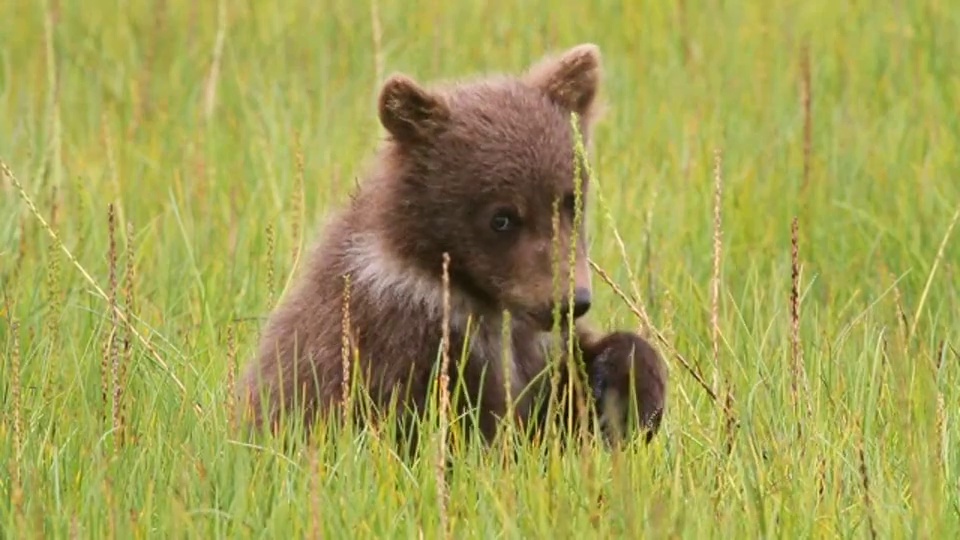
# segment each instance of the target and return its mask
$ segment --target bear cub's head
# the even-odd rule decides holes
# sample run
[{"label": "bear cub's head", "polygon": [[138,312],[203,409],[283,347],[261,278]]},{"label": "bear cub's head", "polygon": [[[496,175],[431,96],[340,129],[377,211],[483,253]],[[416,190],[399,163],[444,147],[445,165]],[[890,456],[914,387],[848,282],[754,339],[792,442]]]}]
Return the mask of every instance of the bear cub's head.
[{"label": "bear cub's head", "polygon": [[[428,88],[403,75],[393,75],[383,84],[378,102],[380,121],[388,133],[386,152],[390,181],[382,189],[388,190],[385,230],[400,257],[439,277],[443,252],[449,252],[451,281],[457,291],[494,310],[507,309],[515,316],[545,330],[552,326],[555,309],[578,318],[588,311],[592,299],[583,218],[587,192],[587,176],[581,163],[579,179],[575,179],[575,138],[570,115],[576,112],[579,131],[586,145],[596,113],[601,67],[599,48],[585,43],[535,64],[520,76],[497,76]],[[570,295],[570,278],[574,283],[574,294]],[[574,183],[580,184],[579,196]]]}]

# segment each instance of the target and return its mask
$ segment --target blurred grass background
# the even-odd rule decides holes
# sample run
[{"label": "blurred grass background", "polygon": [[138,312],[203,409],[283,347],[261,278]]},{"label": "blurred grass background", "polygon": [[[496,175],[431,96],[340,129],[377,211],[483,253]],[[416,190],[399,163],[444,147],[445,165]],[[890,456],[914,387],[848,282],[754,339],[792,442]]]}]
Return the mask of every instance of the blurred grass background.
[{"label": "blurred grass background", "polygon": [[[635,292],[670,345],[671,394],[664,430],[651,446],[620,453],[599,451],[525,459],[506,469],[481,452],[468,452],[450,480],[449,522],[456,537],[820,536],[949,538],[960,532],[960,320],[960,231],[950,231],[960,204],[960,12],[944,1],[855,4],[836,2],[439,2],[194,2],[178,1],[15,2],[0,5],[0,155],[66,248],[103,291],[110,291],[108,204],[115,204],[118,293],[145,339],[120,352],[127,445],[116,449],[101,371],[111,326],[109,305],[56,244],[8,177],[0,185],[0,346],[2,350],[0,449],[3,537],[355,537],[439,537],[437,486],[430,456],[407,468],[377,436],[339,437],[298,453],[283,453],[280,445],[253,446],[229,432],[226,403],[230,366],[248,361],[260,327],[326,212],[344,202],[382,134],[373,108],[380,81],[395,70],[425,81],[523,69],[543,55],[589,40],[602,47],[607,113],[594,141],[595,196],[591,198],[591,256],[624,291]],[[738,428],[729,455],[721,410],[676,360],[673,347],[712,384],[711,286],[713,247],[714,150],[722,151],[722,265],[718,319],[723,393],[732,392]],[[792,397],[790,224],[797,217],[801,270],[800,345],[809,388],[796,408]],[[598,299],[591,316],[604,326],[637,328],[638,320],[608,286],[595,279]],[[809,151],[805,151],[805,95],[810,96]],[[624,237],[626,261],[611,231]]]}]

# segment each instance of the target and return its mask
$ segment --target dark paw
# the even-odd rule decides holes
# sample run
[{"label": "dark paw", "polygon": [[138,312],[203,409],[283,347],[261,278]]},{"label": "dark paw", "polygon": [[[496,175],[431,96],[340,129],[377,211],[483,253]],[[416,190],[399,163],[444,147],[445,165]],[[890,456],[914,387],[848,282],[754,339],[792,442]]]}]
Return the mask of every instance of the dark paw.
[{"label": "dark paw", "polygon": [[594,399],[603,432],[608,439],[623,439],[639,431],[645,434],[645,441],[649,442],[659,430],[664,410],[667,376],[664,363],[654,348],[640,336],[627,332],[615,332],[606,336],[594,345],[587,367]]}]

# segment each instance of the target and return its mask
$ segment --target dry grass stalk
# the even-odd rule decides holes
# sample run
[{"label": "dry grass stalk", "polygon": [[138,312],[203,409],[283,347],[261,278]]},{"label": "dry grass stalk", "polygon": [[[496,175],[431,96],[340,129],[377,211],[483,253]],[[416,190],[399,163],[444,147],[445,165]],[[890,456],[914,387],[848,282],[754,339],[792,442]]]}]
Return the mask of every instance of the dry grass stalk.
[{"label": "dry grass stalk", "polygon": [[867,516],[871,540],[875,540],[877,536],[874,520],[870,492],[870,483],[863,444],[863,434],[861,425],[861,439],[858,445],[859,469],[861,476],[865,509]]},{"label": "dry grass stalk", "polygon": [[[560,246],[559,242],[560,236],[560,203],[559,199],[555,199],[552,206],[551,215],[551,259],[552,263],[551,270],[553,278],[552,283],[554,298],[554,319],[559,318],[560,301],[558,301],[561,296],[560,287]],[[550,390],[546,413],[546,418],[552,418],[557,409],[558,401],[563,397],[559,395],[561,370],[563,366],[558,365],[556,352],[561,350],[562,332],[552,333],[551,348],[552,354],[549,359],[550,379]],[[552,434],[551,430],[555,427],[553,422],[548,422],[544,431],[544,440],[548,440]]]},{"label": "dry grass stalk", "polygon": [[439,449],[436,467],[436,478],[438,489],[438,496],[441,530],[445,538],[449,537],[448,506],[448,496],[445,478],[447,437],[450,403],[449,389],[450,339],[450,286],[449,271],[450,257],[448,253],[444,251],[442,268],[443,292],[443,307],[441,363],[439,377],[439,393],[440,399],[439,416],[440,422]]},{"label": "dry grass stalk", "polygon": [[[723,192],[722,161],[722,155],[720,149],[715,149],[714,187],[714,206],[713,263],[711,310],[712,347],[714,370],[714,384],[715,392],[719,395],[721,391],[721,385],[724,379],[720,364],[720,332],[719,321],[721,274],[722,240],[722,196]],[[732,448],[734,431],[737,425],[736,419],[733,412],[734,400],[732,385],[727,380],[724,385],[724,399],[722,409],[725,419],[725,450],[729,453]]]},{"label": "dry grass stalk", "polygon": [[[791,227],[791,293],[790,300],[791,310],[790,314],[791,320],[791,344],[793,371],[791,385],[791,394],[794,404],[795,411],[798,416],[798,438],[802,432],[799,420],[799,412],[801,395],[800,391],[802,386],[804,396],[809,396],[809,392],[803,357],[802,345],[800,339],[800,281],[801,273],[799,256],[798,219],[794,216]],[[811,407],[807,400],[807,418],[811,416]]]},{"label": "dry grass stalk", "polygon": [[[802,350],[799,335],[800,308],[799,303],[799,283],[800,279],[799,256],[798,223],[798,219],[794,216],[791,226],[791,341],[793,362],[796,370],[795,375],[799,375],[799,370],[802,369]],[[794,394],[798,391],[795,380],[792,390]]]},{"label": "dry grass stalk", "polygon": [[284,285],[279,296],[285,295],[291,284],[298,270],[302,253],[302,246],[303,238],[302,234],[305,217],[304,202],[305,197],[304,166],[304,158],[301,139],[298,132],[295,137],[296,183],[292,197],[292,210],[293,217],[291,238],[293,245],[293,257],[291,266]]},{"label": "dry grass stalk", "polygon": [[506,412],[508,435],[512,436],[514,427],[514,410],[513,393],[510,386],[514,369],[513,347],[509,345],[512,343],[512,319],[511,314],[508,310],[504,310],[501,333],[502,353],[502,366],[504,394],[506,398]]},{"label": "dry grass stalk", "polygon": [[[582,134],[579,128],[577,115],[570,114],[570,123],[574,136],[574,152],[575,156],[574,171],[574,211],[573,230],[580,230],[583,222],[583,182],[594,178],[585,147]],[[577,422],[581,442],[585,440],[586,423],[584,417],[587,413],[585,390],[581,384],[570,384],[570,404],[575,404],[578,416]],[[568,375],[570,381],[579,381],[586,380],[586,372],[581,373],[582,363],[576,363],[577,357],[574,350],[574,332],[567,332],[566,352]],[[567,298],[574,298],[575,282],[573,271],[576,265],[578,235],[572,235],[568,257],[568,270],[569,268]],[[573,320],[573,302],[567,306],[567,320]],[[629,269],[629,261],[625,258],[626,252],[624,247],[621,252],[624,257],[624,265]],[[632,272],[629,272],[631,283],[635,283]],[[614,235],[619,239],[619,234],[614,226]],[[556,201],[558,211],[560,201]],[[567,420],[573,422],[572,416]]]},{"label": "dry grass stalk", "polygon": [[711,319],[712,341],[712,356],[714,365],[713,386],[716,392],[719,393],[721,376],[720,363],[719,297],[720,293],[720,281],[722,246],[722,224],[721,217],[722,195],[721,152],[718,148],[715,152],[714,186],[715,190],[714,197],[714,209],[713,260],[713,273],[711,283]]},{"label": "dry grass stalk", "polygon": [[231,430],[237,427],[236,412],[236,404],[235,400],[236,394],[237,354],[234,332],[234,322],[227,322],[226,329],[227,365],[226,398],[227,402],[226,405],[228,417],[228,424]]},{"label": "dry grass stalk", "polygon": [[105,351],[103,377],[102,381],[103,389],[104,406],[106,407],[108,399],[106,393],[108,382],[106,377],[107,365],[109,365],[109,383],[112,393],[112,403],[110,407],[115,450],[119,447],[120,413],[119,405],[120,389],[119,369],[120,364],[118,341],[120,333],[120,327],[117,315],[120,311],[118,307],[117,251],[116,242],[116,218],[115,205],[111,202],[108,206],[108,265],[109,269],[108,290],[110,309],[110,328]]},{"label": "dry grass stalk", "polygon": [[[127,222],[126,231],[127,244],[126,255],[126,269],[124,283],[124,303],[131,320],[136,320],[137,316],[135,288],[136,271],[133,223]],[[120,382],[118,390],[117,399],[120,403],[120,421],[124,431],[122,435],[125,440],[126,420],[126,414],[123,399],[127,382],[127,371],[132,364],[134,337],[129,328],[125,328],[123,348],[123,357],[120,367]]]},{"label": "dry grass stalk", "polygon": [[112,202],[108,207],[108,220],[109,242],[108,263],[110,275],[108,282],[108,304],[111,309],[108,315],[111,323],[104,341],[100,369],[102,415],[105,421],[109,405],[108,391],[110,378],[111,351],[114,338],[115,325],[113,323],[115,319],[116,296],[115,289],[115,243],[113,237],[113,207]]},{"label": "dry grass stalk", "polygon": [[266,240],[267,246],[266,253],[267,281],[268,305],[273,306],[275,299],[275,268],[274,270],[276,235],[274,225],[270,222],[266,227]]},{"label": "dry grass stalk", "polygon": [[[639,281],[632,269],[625,244],[619,231],[612,214],[609,210],[605,210],[604,214],[619,250],[620,257],[623,263],[623,267],[627,273],[627,278],[631,285],[633,302],[639,311],[640,323],[640,334],[647,334],[652,326],[652,324],[643,302],[639,289]],[[598,179],[594,177],[591,170],[589,180],[596,184],[595,191],[597,195],[599,204],[604,207],[608,208],[600,187]],[[647,214],[647,223],[649,224],[652,219],[652,205]]]},{"label": "dry grass stalk", "polygon": [[[594,190],[601,206],[605,208],[604,214],[608,222],[619,251],[620,256],[633,292],[633,304],[639,313],[641,325],[640,334],[646,334],[652,326],[651,322],[642,300],[638,285],[639,281],[633,271],[625,244],[614,219],[604,198],[599,180],[593,170],[588,158],[582,135],[579,128],[576,115],[571,115],[571,127],[575,136],[575,195],[576,199],[575,228],[579,228],[583,216],[581,211],[582,183],[581,173],[585,174],[587,182],[591,182],[595,185]],[[574,236],[571,248],[571,269],[574,263],[573,259],[576,240]],[[652,204],[647,213],[647,228],[652,220]],[[571,295],[573,285],[571,279]]]},{"label": "dry grass stalk", "polygon": [[[671,352],[681,365],[697,382],[704,390],[712,402],[718,402],[717,395],[710,386],[681,354],[674,348],[661,331],[656,328],[651,326],[652,331],[657,340]],[[642,316],[640,310],[615,282],[611,278],[607,272],[594,261],[592,259],[588,261],[591,267],[600,277],[614,292],[625,304],[632,313],[640,320]]]},{"label": "dry grass stalk", "polygon": [[[15,186],[20,196],[25,202],[31,212],[51,238],[71,263],[80,273],[100,298],[109,302],[109,298],[93,277],[87,271],[73,255],[71,251],[64,245],[59,236],[39,211],[33,201],[26,192],[23,186],[4,162],[0,159],[0,170]],[[183,396],[187,393],[184,385],[155,349],[136,329],[124,314],[116,308],[116,313],[119,319],[134,335],[144,348],[148,351],[155,362],[175,384]],[[202,413],[203,409],[198,403],[194,403],[194,408],[198,413]]]},{"label": "dry grass stalk", "polygon": [[345,274],[343,277],[344,281],[344,288],[341,321],[341,355],[342,369],[341,396],[343,416],[345,421],[349,418],[350,410],[350,387],[351,365],[351,343],[350,300],[350,284],[349,275]]},{"label": "dry grass stalk", "polygon": [[[46,320],[48,334],[55,347],[59,337],[60,326],[59,321],[61,309],[61,291],[60,280],[61,274],[59,254],[58,255],[56,242],[49,246],[48,251],[47,286],[47,296],[50,312]],[[59,200],[58,189],[55,184],[51,191],[50,214],[50,227],[57,227],[59,212]]]},{"label": "dry grass stalk", "polygon": [[126,309],[131,313],[137,313],[137,306],[135,290],[136,272],[136,262],[133,224],[128,221],[126,225],[126,266],[124,290]]}]

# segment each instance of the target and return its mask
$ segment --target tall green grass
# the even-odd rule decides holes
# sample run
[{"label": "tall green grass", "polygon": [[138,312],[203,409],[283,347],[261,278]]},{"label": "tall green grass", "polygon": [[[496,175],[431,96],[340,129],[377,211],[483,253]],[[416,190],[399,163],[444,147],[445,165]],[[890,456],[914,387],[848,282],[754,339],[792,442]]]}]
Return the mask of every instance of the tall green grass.
[{"label": "tall green grass", "polygon": [[[62,245],[57,244],[9,179],[0,182],[0,349],[1,537],[439,537],[441,532],[433,449],[410,466],[372,433],[321,435],[317,445],[285,451],[277,441],[247,441],[229,429],[228,395],[233,365],[249,361],[264,317],[276,302],[326,211],[345,201],[381,134],[373,108],[379,82],[395,70],[424,81],[522,69],[543,54],[589,40],[604,54],[606,115],[596,134],[589,222],[592,259],[626,295],[636,296],[661,336],[672,377],[664,430],[648,448],[525,456],[504,466],[493,451],[472,448],[456,456],[448,486],[448,521],[455,537],[817,536],[950,538],[960,530],[960,229],[948,233],[960,204],[960,12],[944,1],[849,5],[842,2],[385,2],[67,2],[7,2],[0,6],[0,155]],[[713,401],[676,355],[713,386],[714,152],[721,150],[722,226],[716,321],[719,402]],[[792,394],[791,222],[798,223],[799,347],[808,385]],[[597,278],[593,319],[608,327],[638,328],[637,316],[613,289]],[[123,402],[115,431],[111,381],[116,361]],[[737,427],[731,434],[721,406],[729,393]],[[140,339],[111,318],[129,314]]]}]

